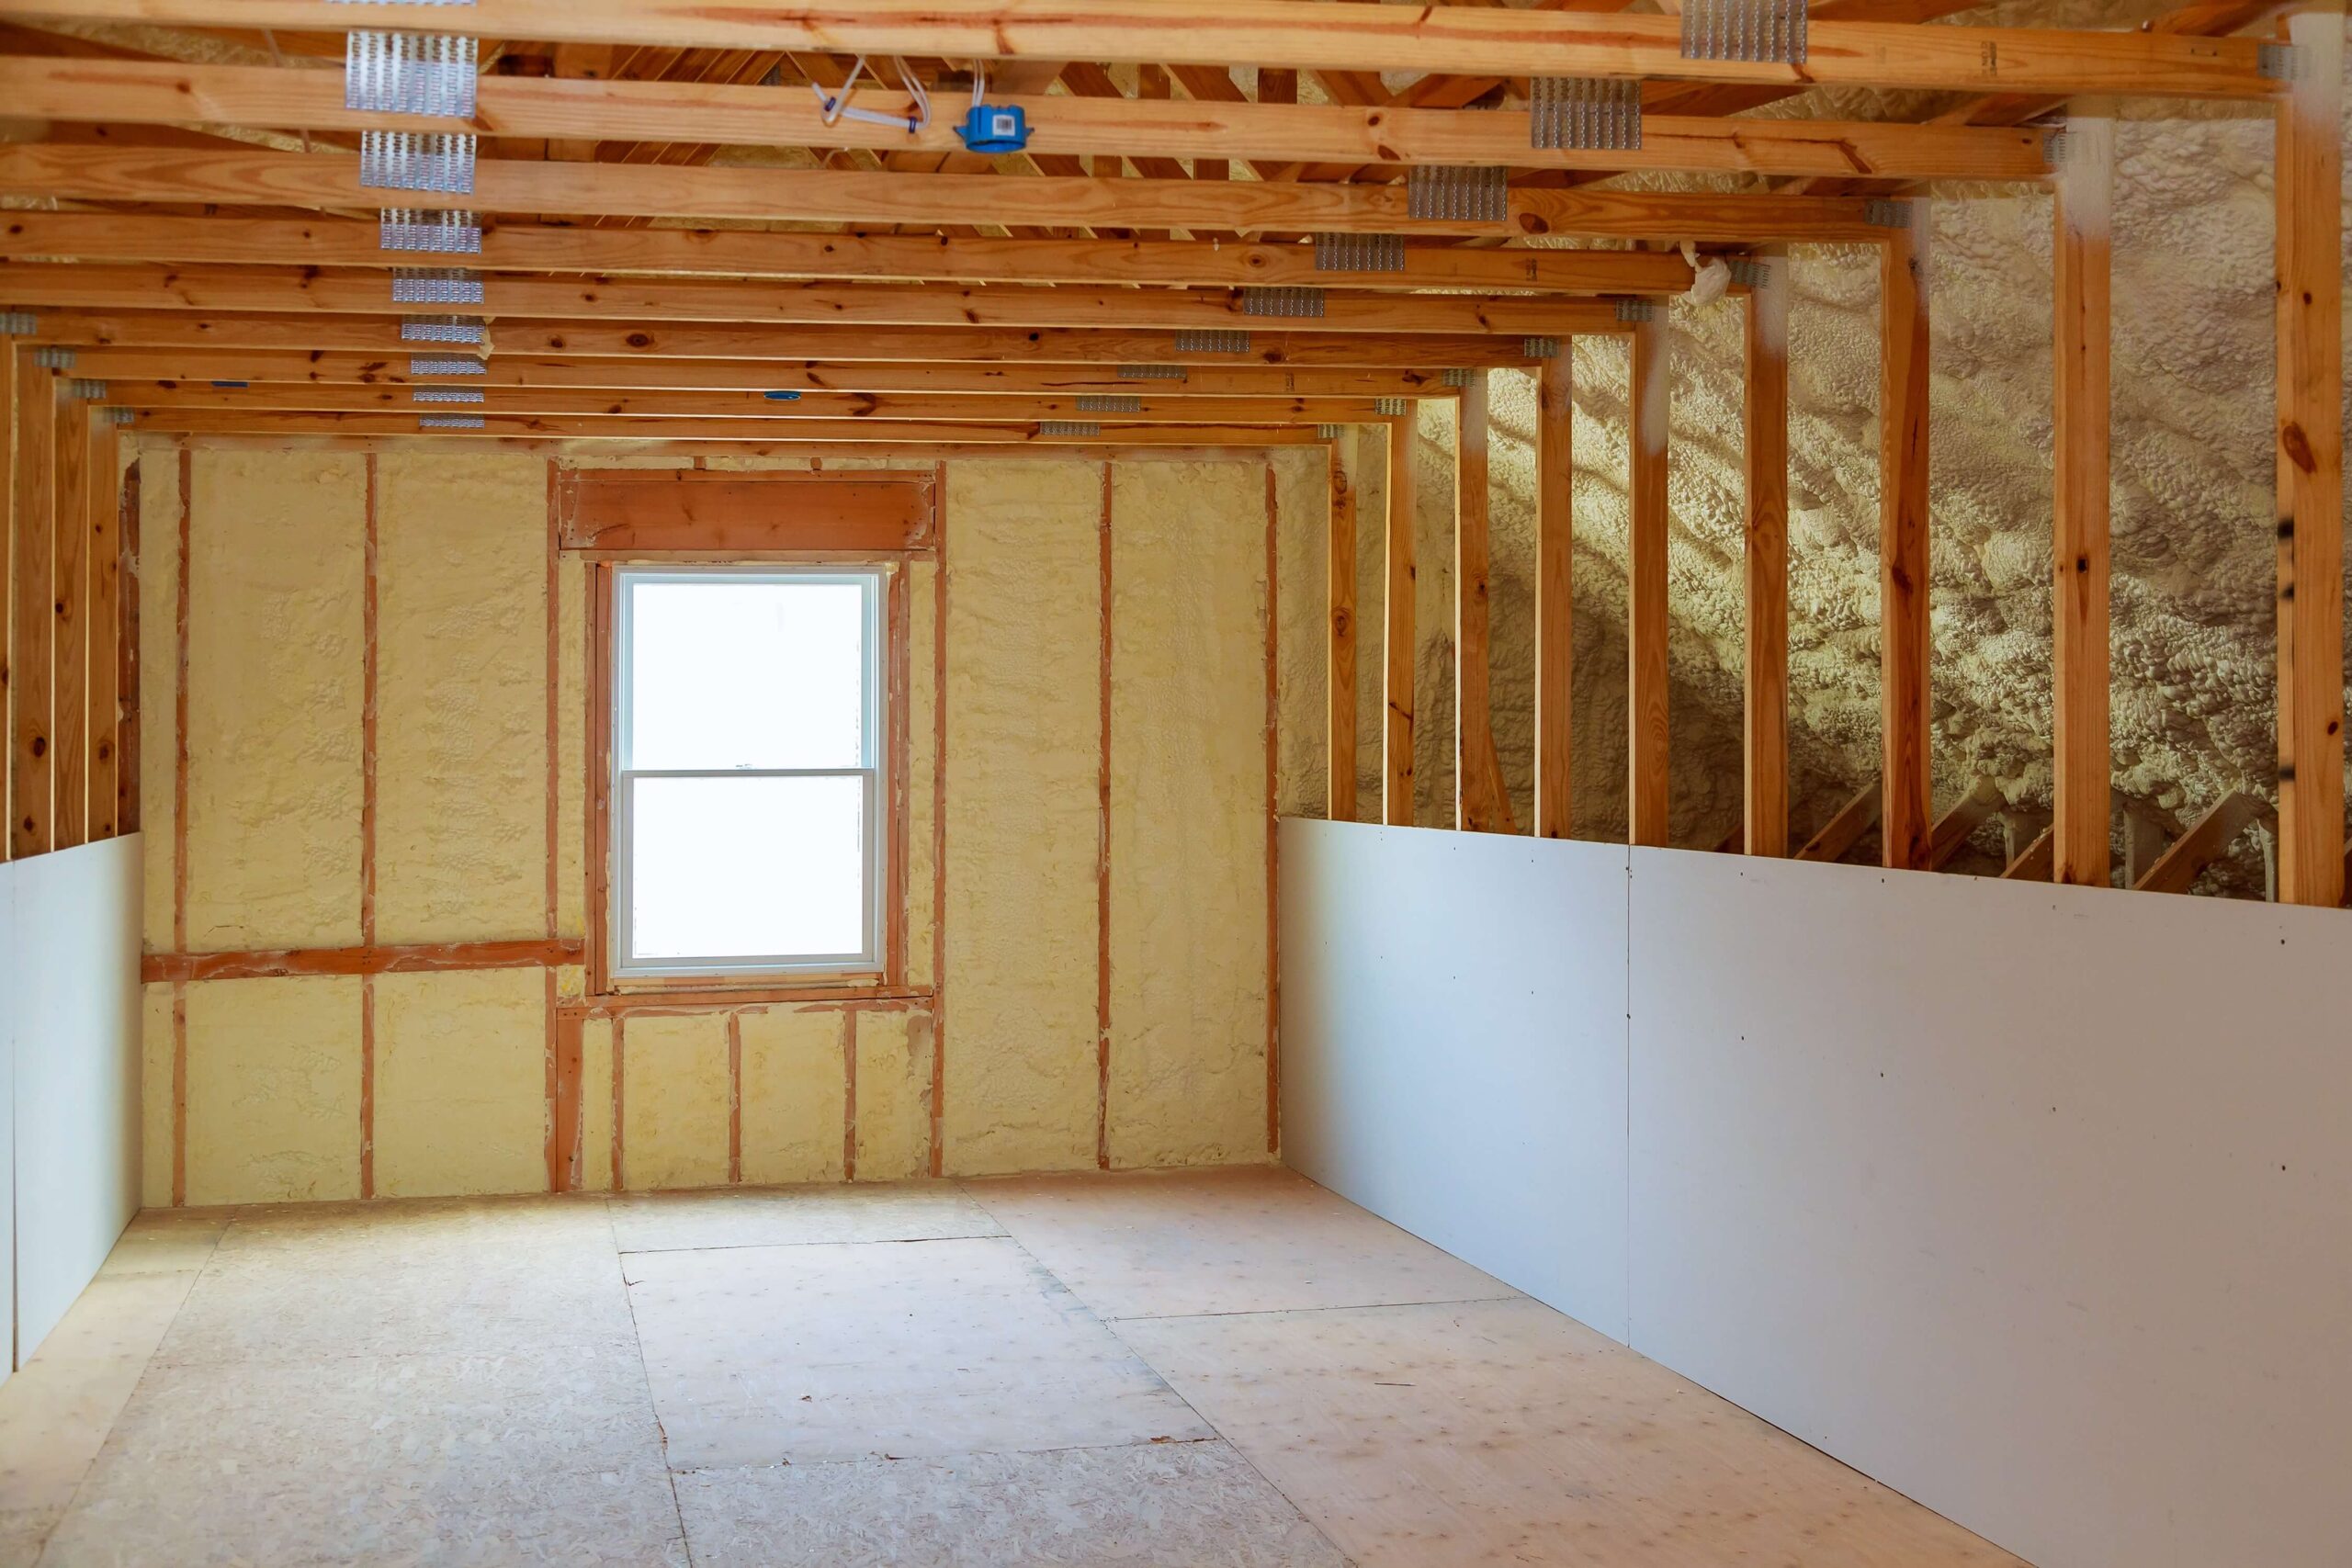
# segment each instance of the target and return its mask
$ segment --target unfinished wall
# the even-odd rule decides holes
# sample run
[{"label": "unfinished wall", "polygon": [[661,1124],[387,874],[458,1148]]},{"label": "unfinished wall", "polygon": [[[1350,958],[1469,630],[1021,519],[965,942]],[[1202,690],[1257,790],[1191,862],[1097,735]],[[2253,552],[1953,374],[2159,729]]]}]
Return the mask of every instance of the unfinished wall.
[{"label": "unfinished wall", "polygon": [[[1256,455],[1213,462],[977,459],[944,466],[944,555],[907,562],[906,988],[886,998],[689,1005],[589,997],[579,961],[419,973],[153,981],[145,997],[145,1201],[165,1204],[534,1190],[547,1187],[552,1095],[577,1041],[580,1187],[644,1189],[1268,1157],[1270,466]],[[207,952],[577,941],[587,917],[588,564],[549,550],[547,457],[483,448],[324,452],[209,446],[188,453],[185,516],[177,449],[151,443],[143,461],[142,706],[149,953]],[[1322,456],[1288,454],[1275,479],[1314,557],[1319,603]],[[182,572],[187,581],[187,770],[177,769]],[[710,459],[708,467],[807,468],[808,462]],[[1295,746],[1294,773],[1320,765]]]}]

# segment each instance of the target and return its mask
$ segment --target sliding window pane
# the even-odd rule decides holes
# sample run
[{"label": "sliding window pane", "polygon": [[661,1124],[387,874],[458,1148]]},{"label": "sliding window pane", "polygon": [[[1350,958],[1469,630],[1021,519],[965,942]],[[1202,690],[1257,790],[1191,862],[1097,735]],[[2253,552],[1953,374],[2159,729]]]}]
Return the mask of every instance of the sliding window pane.
[{"label": "sliding window pane", "polygon": [[825,769],[865,766],[869,584],[862,581],[747,580],[706,576],[688,581],[635,578],[627,581],[629,649],[626,770]]},{"label": "sliding window pane", "polygon": [[673,960],[857,955],[867,947],[864,889],[868,863],[865,775],[805,777],[637,778],[633,783],[628,888],[634,964],[657,965]]}]

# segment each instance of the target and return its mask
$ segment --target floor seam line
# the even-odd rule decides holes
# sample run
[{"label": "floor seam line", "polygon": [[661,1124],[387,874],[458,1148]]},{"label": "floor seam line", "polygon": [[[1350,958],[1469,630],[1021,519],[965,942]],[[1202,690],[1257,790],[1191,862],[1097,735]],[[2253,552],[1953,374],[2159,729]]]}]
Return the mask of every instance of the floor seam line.
[{"label": "floor seam line", "polygon": [[1399,1302],[1349,1303],[1254,1309],[1237,1309],[1217,1312],[1122,1314],[1102,1319],[1107,1324],[1125,1322],[1169,1322],[1240,1316],[1295,1314],[1363,1311],[1381,1311],[1433,1306],[1467,1305],[1535,1299],[1521,1291],[1503,1294]]},{"label": "floor seam line", "polygon": [[676,1484],[677,1472],[669,1462],[666,1424],[662,1419],[659,1401],[653,1390],[631,1287],[613,1224],[612,1206],[607,1199],[604,1206],[616,1268],[631,1327],[631,1339],[635,1348],[648,1399],[648,1410],[654,1426],[662,1475],[672,1500],[673,1516],[679,1526],[679,1540],[687,1568],[694,1568],[695,1553],[691,1536],[685,1523]]}]

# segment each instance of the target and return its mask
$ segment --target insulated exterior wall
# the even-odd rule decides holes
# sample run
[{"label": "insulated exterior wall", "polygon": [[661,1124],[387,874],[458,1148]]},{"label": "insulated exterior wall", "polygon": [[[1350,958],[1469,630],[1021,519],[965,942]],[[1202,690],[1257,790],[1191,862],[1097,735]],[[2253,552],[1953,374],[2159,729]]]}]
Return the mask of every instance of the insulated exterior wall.
[{"label": "insulated exterior wall", "polygon": [[[1274,448],[1267,456],[1274,479],[1278,634],[1276,650],[1279,690],[1277,733],[1277,800],[1280,815],[1323,816],[1327,808],[1328,737],[1325,720],[1329,671],[1328,519],[1331,463],[1339,460],[1318,446]],[[1247,542],[1238,531],[1219,540],[1217,560],[1247,558]],[[1157,465],[1130,465],[1140,472]]]},{"label": "insulated exterior wall", "polygon": [[875,1009],[858,1013],[855,1037],[857,1100],[855,1120],[856,1175],[860,1180],[902,1179],[922,1175],[927,1158],[930,1117],[929,1098],[932,1066],[933,1017],[925,1011]]},{"label": "insulated exterior wall", "polygon": [[[1267,1008],[1266,468],[1253,462],[1120,464],[1114,468],[1111,705],[1109,1154],[1114,1166],[1234,1162],[1264,1156]],[[1203,864],[1235,868],[1228,876],[1198,877]]]},{"label": "insulated exterior wall", "polygon": [[951,999],[945,1050],[945,1148],[948,1169],[969,1174],[1089,1167],[1096,1158],[1098,1085],[1096,1055],[1098,922],[1101,465],[993,460],[950,467],[946,509],[949,593],[946,982]]},{"label": "insulated exterior wall", "polygon": [[187,987],[187,1201],[193,1205],[354,1198],[359,1194],[361,981],[342,976],[209,981]]},{"label": "insulated exterior wall", "polygon": [[934,563],[917,561],[908,567],[909,657],[908,852],[905,882],[907,904],[907,977],[910,987],[930,987],[936,978],[937,860],[935,833],[939,806],[934,787],[940,750],[937,743],[937,680],[939,570]]},{"label": "insulated exterior wall", "polygon": [[401,1197],[544,1190],[546,1000],[541,970],[503,969],[458,973],[385,975],[375,979],[375,1190],[379,1196]]},{"label": "insulated exterior wall", "polygon": [[[176,732],[175,720],[179,684],[177,613],[180,573],[178,537],[181,501],[179,456],[170,447],[148,447],[149,460],[141,464],[139,570],[134,591],[139,594],[139,700],[141,734],[139,782],[143,858],[142,941],[150,951],[168,950],[174,945]],[[147,1180],[153,1181],[154,1161],[150,1151]]]},{"label": "insulated exterior wall", "polygon": [[546,539],[527,520],[546,514],[546,465],[536,456],[386,453],[378,468],[379,623],[377,936],[386,943],[535,935],[545,931],[548,776]]},{"label": "insulated exterior wall", "polygon": [[728,1070],[725,1015],[715,1012],[679,1016],[659,1014],[629,1017],[620,1036],[622,1098],[622,1186],[636,1190],[720,1186],[727,1182],[730,1085]]},{"label": "insulated exterior wall", "polygon": [[365,458],[355,453],[205,451],[194,454],[188,636],[188,940],[195,950],[345,945],[359,941]]},{"label": "insulated exterior wall", "polygon": [[742,1179],[754,1185],[840,1180],[844,1174],[846,1077],[844,1052],[845,1015],[839,1010],[779,1009],[746,1012],[741,1016]]}]

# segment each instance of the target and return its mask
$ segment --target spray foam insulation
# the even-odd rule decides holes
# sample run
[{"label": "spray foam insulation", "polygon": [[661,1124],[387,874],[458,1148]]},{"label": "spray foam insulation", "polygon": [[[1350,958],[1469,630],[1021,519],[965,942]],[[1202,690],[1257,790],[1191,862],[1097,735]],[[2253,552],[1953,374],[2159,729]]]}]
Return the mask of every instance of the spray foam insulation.
[{"label": "spray foam insulation", "polygon": [[584,936],[586,889],[585,801],[587,760],[585,737],[587,585],[588,564],[567,558],[559,564],[557,832],[558,895],[558,935],[577,939]]},{"label": "spray foam insulation", "polygon": [[726,1014],[708,1013],[691,1015],[637,1015],[627,1019],[622,1036],[622,1176],[625,1188],[638,1190],[715,1187],[728,1182],[730,1084],[728,1062]]},{"label": "spray foam insulation", "polygon": [[1267,1013],[1265,468],[1256,462],[1123,464],[1114,468],[1110,868],[1110,1151],[1114,1166],[1246,1161],[1264,1155]]},{"label": "spray foam insulation", "polygon": [[547,740],[546,468],[529,455],[385,454],[379,467],[378,938],[394,943],[539,934],[545,929]]},{"label": "spray foam insulation", "polygon": [[844,1173],[846,1100],[845,1014],[838,1009],[817,1010],[780,1009],[741,1014],[741,1179],[754,1185],[841,1180]]},{"label": "spray foam insulation", "polygon": [[582,1020],[581,1126],[580,1130],[578,1190],[601,1191],[613,1188],[612,1146],[614,1130],[612,1089],[614,1084],[614,1021],[607,1017],[588,1017]]},{"label": "spray foam insulation", "polygon": [[939,570],[932,561],[918,561],[909,564],[907,601],[909,606],[908,824],[905,879],[908,984],[921,989],[934,983],[937,859],[935,844],[937,760],[936,701],[937,606],[941,586]]},{"label": "spray foam insulation", "polygon": [[359,1195],[361,980],[338,976],[198,982],[187,986],[187,1199],[193,1205],[346,1199]]},{"label": "spray foam insulation", "polygon": [[1096,1041],[1102,467],[1062,462],[994,461],[950,465],[945,515],[949,585],[946,929],[946,986],[955,1001],[945,1044],[944,1142],[948,1168],[961,1175],[1085,1167],[1094,1162],[1098,1088]]},{"label": "spray foam insulation", "polygon": [[187,903],[189,943],[197,950],[335,946],[359,942],[362,779],[364,459],[359,454],[229,450],[195,453],[189,571]]},{"label": "spray foam insulation", "polygon": [[928,1011],[876,1010],[857,1014],[855,1043],[857,1096],[855,1123],[858,1179],[865,1180],[903,1179],[922,1175],[927,1168],[933,1021]]},{"label": "spray foam insulation", "polygon": [[548,1023],[544,973],[536,968],[388,975],[374,981],[376,1071],[374,1111],[376,1192],[387,1198],[544,1190],[545,1077]]},{"label": "spray foam insulation", "polygon": [[1327,800],[1325,694],[1328,683],[1328,525],[1331,461],[1318,446],[1272,449],[1268,458],[1275,479],[1278,638],[1277,804],[1283,815],[1320,814]]},{"label": "spray foam insulation", "polygon": [[179,671],[177,633],[179,471],[175,448],[142,443],[139,558],[136,582],[139,603],[138,698],[141,736],[139,780],[143,881],[142,937],[147,952],[168,952],[174,948],[175,719]]},{"label": "spray foam insulation", "polygon": [[172,1066],[174,1052],[172,1026],[172,987],[167,983],[148,983],[141,987],[141,1207],[167,1208],[172,1202],[173,1120]]}]

